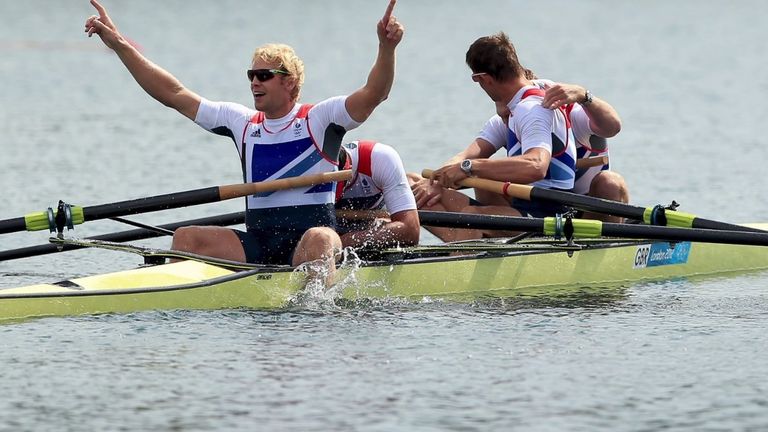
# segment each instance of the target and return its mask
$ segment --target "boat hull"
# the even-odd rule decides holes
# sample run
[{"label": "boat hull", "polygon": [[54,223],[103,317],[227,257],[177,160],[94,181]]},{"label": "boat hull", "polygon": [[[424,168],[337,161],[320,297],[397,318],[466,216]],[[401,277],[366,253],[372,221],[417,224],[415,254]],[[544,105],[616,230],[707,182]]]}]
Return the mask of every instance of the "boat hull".
[{"label": "boat hull", "polygon": [[[447,254],[406,259],[392,255],[387,259],[359,263],[359,266],[343,266],[337,273],[339,296],[348,299],[393,297],[413,299],[487,295],[526,296],[553,295],[575,289],[620,286],[636,282],[768,269],[768,247],[718,244],[647,242],[592,243],[581,250],[564,250],[553,245],[529,244],[513,250],[503,247],[481,251],[457,251]],[[134,312],[148,310],[245,308],[250,309],[275,309],[287,306],[302,290],[305,284],[305,273],[289,268],[260,268],[244,271],[234,271],[206,262],[182,261],[58,282],[0,290],[0,320],[22,319],[32,317]]]}]

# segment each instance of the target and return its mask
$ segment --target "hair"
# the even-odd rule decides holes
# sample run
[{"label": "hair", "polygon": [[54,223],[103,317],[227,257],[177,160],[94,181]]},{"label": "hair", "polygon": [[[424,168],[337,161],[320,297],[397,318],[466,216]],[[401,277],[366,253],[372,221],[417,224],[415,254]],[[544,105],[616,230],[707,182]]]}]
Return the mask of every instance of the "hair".
[{"label": "hair", "polygon": [[531,70],[527,68],[524,68],[524,77],[529,80],[533,80],[538,79],[537,75]]},{"label": "hair", "polygon": [[486,73],[497,80],[504,81],[524,76],[528,70],[523,67],[520,63],[515,49],[508,37],[504,32],[500,32],[493,35],[481,37],[471,44],[466,54],[466,63],[474,73]]},{"label": "hair", "polygon": [[302,86],[304,82],[304,66],[303,62],[296,54],[292,47],[284,44],[276,44],[272,43],[263,45],[257,48],[253,55],[253,61],[260,59],[268,63],[277,64],[279,68],[289,73],[287,78],[295,80],[296,85],[291,95],[294,100],[298,100]]}]

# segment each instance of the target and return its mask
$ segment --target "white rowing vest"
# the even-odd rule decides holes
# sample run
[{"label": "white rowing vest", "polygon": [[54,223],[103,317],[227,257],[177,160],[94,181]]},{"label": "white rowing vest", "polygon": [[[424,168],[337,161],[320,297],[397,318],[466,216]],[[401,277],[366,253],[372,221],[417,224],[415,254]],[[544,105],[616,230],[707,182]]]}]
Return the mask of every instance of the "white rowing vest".
[{"label": "white rowing vest", "polygon": [[[336,171],[335,155],[329,156],[321,151],[310,132],[308,112],[313,105],[305,104],[300,106],[293,120],[280,130],[268,130],[264,124],[265,117],[263,112],[256,112],[243,130],[241,161],[246,182],[255,182]],[[335,183],[328,183],[313,186],[261,193],[247,196],[247,209],[270,208],[288,206],[328,204],[334,202]]]}]

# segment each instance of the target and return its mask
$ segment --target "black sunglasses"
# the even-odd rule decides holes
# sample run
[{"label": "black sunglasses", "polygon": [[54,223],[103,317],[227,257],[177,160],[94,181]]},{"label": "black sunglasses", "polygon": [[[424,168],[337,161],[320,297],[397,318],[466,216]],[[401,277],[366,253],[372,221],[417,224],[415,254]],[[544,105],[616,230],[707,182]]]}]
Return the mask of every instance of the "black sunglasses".
[{"label": "black sunglasses", "polygon": [[260,82],[264,82],[270,80],[275,77],[276,74],[288,75],[290,74],[286,71],[278,69],[250,69],[246,71],[249,82],[253,81],[254,77]]}]

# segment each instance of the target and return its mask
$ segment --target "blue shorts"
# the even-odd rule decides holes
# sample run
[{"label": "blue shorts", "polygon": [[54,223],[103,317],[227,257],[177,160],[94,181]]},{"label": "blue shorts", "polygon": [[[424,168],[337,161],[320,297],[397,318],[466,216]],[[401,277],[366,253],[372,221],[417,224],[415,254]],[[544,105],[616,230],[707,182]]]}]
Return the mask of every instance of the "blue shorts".
[{"label": "blue shorts", "polygon": [[263,264],[291,265],[295,248],[303,235],[307,230],[314,227],[323,226],[336,229],[336,218],[333,203],[323,205],[313,205],[282,207],[262,209],[247,209],[246,214],[246,222],[247,232],[234,230],[238,236],[243,247],[247,262]]}]

